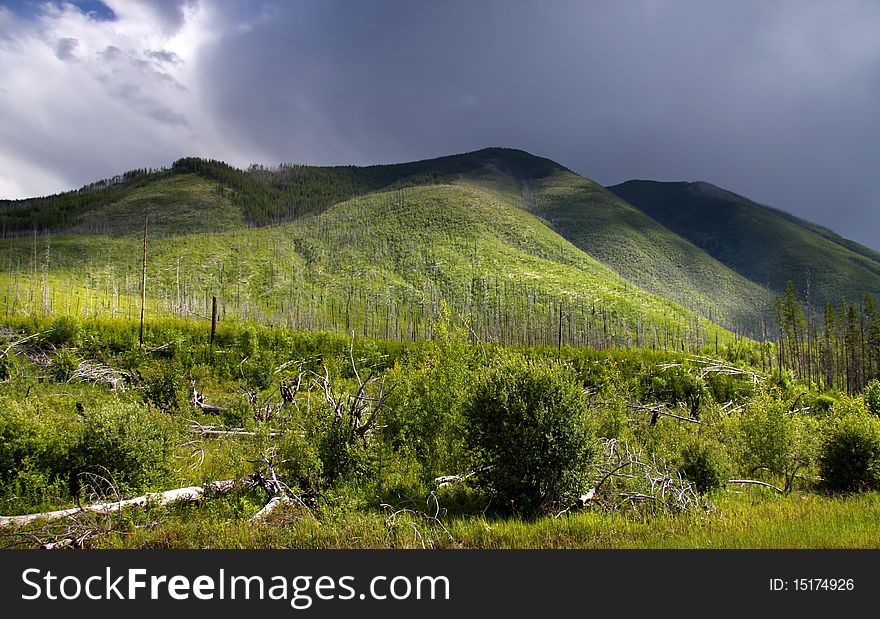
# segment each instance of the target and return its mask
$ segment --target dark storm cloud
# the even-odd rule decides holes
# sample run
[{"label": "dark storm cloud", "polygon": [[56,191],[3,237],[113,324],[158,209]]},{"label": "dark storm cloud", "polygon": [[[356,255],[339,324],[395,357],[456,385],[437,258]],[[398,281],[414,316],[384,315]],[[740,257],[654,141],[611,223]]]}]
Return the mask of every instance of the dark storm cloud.
[{"label": "dark storm cloud", "polygon": [[[124,161],[130,167],[168,163],[174,157],[192,153],[226,160],[234,164],[293,162],[327,164],[407,161],[496,145],[516,147],[550,158],[606,185],[633,178],[707,181],[829,227],[859,241],[880,248],[880,183],[874,181],[880,160],[880,3],[855,0],[830,2],[778,1],[636,0],[613,2],[562,0],[506,0],[415,2],[400,0],[202,0],[92,0],[75,4],[19,0],[10,11],[0,4],[0,160],[0,194],[43,193],[115,173],[105,162]],[[104,126],[100,149],[84,148]],[[76,153],[68,162],[47,152]]]},{"label": "dark storm cloud", "polygon": [[201,75],[211,109],[232,133],[271,160],[329,163],[399,161],[495,145],[519,147],[549,157],[607,185],[634,178],[709,181],[831,227],[861,241],[880,247],[880,216],[874,213],[880,199],[874,178],[880,160],[878,144],[880,6],[873,3],[736,2],[468,2],[416,3],[391,1],[278,3],[262,6],[263,16],[228,14],[224,36],[202,52],[206,65]]}]

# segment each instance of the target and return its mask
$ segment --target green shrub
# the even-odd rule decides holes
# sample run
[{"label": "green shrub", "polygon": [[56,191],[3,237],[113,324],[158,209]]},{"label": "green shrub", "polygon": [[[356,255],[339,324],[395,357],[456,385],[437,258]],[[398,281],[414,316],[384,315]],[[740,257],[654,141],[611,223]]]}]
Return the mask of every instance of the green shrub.
[{"label": "green shrub", "polygon": [[0,381],[4,381],[13,377],[15,373],[16,359],[14,352],[12,350],[8,350],[5,354],[0,354]]},{"label": "green shrub", "polygon": [[276,378],[275,369],[275,355],[270,351],[265,351],[254,357],[248,357],[242,362],[238,364],[239,374],[247,386],[259,390],[263,390],[269,388],[273,383]]},{"label": "green shrub", "polygon": [[684,366],[677,366],[655,374],[651,378],[648,392],[652,398],[672,405],[684,405],[692,417],[698,418],[700,410],[700,405],[704,397],[708,392],[706,382],[698,376],[691,374]]},{"label": "green shrub", "polygon": [[698,493],[703,494],[722,487],[728,478],[729,466],[724,450],[719,445],[694,440],[685,446],[682,451],[680,457],[681,464],[679,468],[682,475],[693,484]]},{"label": "green shrub", "polygon": [[[344,481],[362,483],[375,472],[374,462],[375,448],[374,435],[376,428],[375,424],[383,418],[384,408],[373,408],[379,397],[379,393],[385,390],[381,380],[367,380],[361,390],[356,383],[331,378],[327,391],[337,406],[329,404],[326,393],[319,398],[313,393],[300,396],[300,405],[296,411],[288,410],[289,415],[284,422],[289,429],[298,428],[303,440],[285,439],[287,457],[292,460],[291,467],[297,477],[305,475],[309,480],[320,476],[320,485],[325,488]],[[361,369],[362,375],[366,380],[366,370]]]},{"label": "green shrub", "polygon": [[632,394],[624,368],[614,358],[609,356],[600,365],[602,369],[601,378],[594,383],[597,390],[597,399],[602,401],[602,405],[595,420],[595,434],[601,437],[622,440],[629,440],[629,419],[627,406]]},{"label": "green shrub", "polygon": [[825,486],[832,491],[855,491],[880,488],[880,419],[865,414],[849,413],[834,420],[822,441],[819,462],[820,473]]},{"label": "green shrub", "polygon": [[61,382],[67,382],[79,366],[80,360],[74,351],[70,349],[61,349],[52,359],[49,367],[50,373],[54,380]]},{"label": "green shrub", "polygon": [[793,418],[789,413],[787,403],[773,394],[766,393],[753,400],[733,422],[740,461],[746,475],[753,475],[762,468],[778,475],[784,475],[794,467],[798,449],[797,434]]},{"label": "green shrub", "polygon": [[880,416],[880,381],[875,379],[870,381],[864,390],[863,396],[867,407],[870,412],[875,415]]},{"label": "green shrub", "polygon": [[318,459],[320,460],[320,469],[324,484],[331,485],[341,479],[352,477],[363,477],[367,471],[367,447],[356,433],[353,421],[346,412],[341,419],[327,415],[319,430],[316,442]]},{"label": "green shrub", "polygon": [[144,381],[142,388],[145,401],[165,412],[172,413],[187,409],[190,404],[192,393],[191,386],[184,376],[183,369],[177,364],[170,362],[166,362],[150,371],[145,372]]},{"label": "green shrub", "polygon": [[72,473],[91,472],[102,474],[105,470],[120,490],[138,490],[162,480],[170,473],[170,465],[174,444],[173,435],[166,420],[134,403],[113,400],[102,405],[85,409],[79,443],[71,448],[70,461]]},{"label": "green shrub", "polygon": [[240,330],[236,339],[236,347],[243,358],[254,358],[259,352],[259,336],[256,328],[252,325],[248,325]]},{"label": "green shrub", "polygon": [[[83,472],[94,472],[111,479],[119,490],[135,490],[162,480],[169,472],[174,440],[166,420],[136,404],[114,398],[99,404],[88,405],[80,412],[70,410],[36,410],[29,404],[16,402],[8,398],[0,398],[0,493],[8,499],[13,492],[21,501],[31,497],[34,507],[50,498],[47,493],[58,493],[59,488],[66,488],[71,494],[76,492],[78,475]],[[45,485],[48,491],[33,487],[36,480]]]},{"label": "green shrub", "polygon": [[472,454],[476,471],[475,484],[490,493],[500,510],[533,516],[572,502],[587,486],[596,449],[588,422],[586,398],[572,371],[555,363],[525,359],[517,355],[505,355],[488,369],[465,406],[466,444]]},{"label": "green shrub", "polygon": [[53,409],[42,411],[37,403],[17,401],[8,397],[0,397],[0,483],[1,488],[23,472],[31,470],[43,470],[50,474],[65,476],[68,471],[68,453],[72,445],[79,443],[79,428],[74,418],[68,413]]},{"label": "green shrub", "polygon": [[60,316],[54,320],[45,337],[46,341],[56,346],[78,346],[82,337],[82,327],[80,322],[76,317],[70,316]]},{"label": "green shrub", "polygon": [[826,394],[822,394],[817,397],[814,404],[814,409],[818,412],[824,414],[830,412],[837,402],[835,398]]},{"label": "green shrub", "polygon": [[422,481],[428,482],[440,475],[458,472],[465,466],[463,453],[462,408],[473,383],[474,374],[470,369],[469,350],[462,344],[431,343],[425,345],[424,354],[410,359],[406,365],[398,364],[388,375],[396,388],[389,400],[387,413],[385,417],[383,434],[394,446],[398,453],[411,450],[421,469]]},{"label": "green shrub", "polygon": [[36,418],[25,406],[9,398],[0,398],[0,481],[5,486],[19,472],[25,460],[34,456],[39,444],[39,431]]},{"label": "green shrub", "polygon": [[14,514],[47,511],[59,508],[66,502],[62,499],[68,494],[67,481],[51,474],[44,470],[28,466],[21,469],[0,492],[0,513],[7,514]]},{"label": "green shrub", "polygon": [[314,443],[308,439],[296,430],[285,432],[280,441],[279,454],[281,461],[279,472],[289,485],[307,493],[319,489],[322,485],[323,467],[319,451]]}]

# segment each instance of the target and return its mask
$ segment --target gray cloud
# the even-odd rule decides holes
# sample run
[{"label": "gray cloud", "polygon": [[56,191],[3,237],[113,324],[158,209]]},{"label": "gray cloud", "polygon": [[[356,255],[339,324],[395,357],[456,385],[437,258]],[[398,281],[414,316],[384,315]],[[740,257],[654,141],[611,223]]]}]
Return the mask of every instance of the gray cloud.
[{"label": "gray cloud", "polygon": [[55,54],[58,59],[64,61],[74,59],[74,51],[77,47],[79,42],[76,38],[66,37],[58,40],[55,47]]},{"label": "gray cloud", "polygon": [[[202,154],[236,163],[292,161],[321,164],[395,162],[465,151],[491,145],[518,147],[553,159],[606,185],[629,179],[705,180],[829,227],[861,242],[880,248],[880,187],[875,179],[880,160],[880,3],[856,0],[828,3],[686,0],[609,2],[499,0],[416,3],[400,0],[303,0],[244,0],[199,6],[197,47],[176,47],[164,42],[187,27],[186,1],[143,2],[161,40],[143,44],[136,50],[111,40],[93,68],[106,94],[150,122],[178,131],[176,139],[151,146],[108,137],[106,151],[148,153],[146,165],[169,152]],[[0,33],[15,31],[0,9]],[[127,28],[120,3],[118,29]],[[57,176],[72,177],[60,161]]]},{"label": "gray cloud", "polygon": [[[144,88],[152,79],[170,84],[179,89],[186,89],[173,76],[157,68],[156,63],[148,61],[136,53],[124,51],[118,47],[110,45],[98,54],[103,58],[103,63],[96,76],[99,82],[104,84],[106,92],[112,97],[122,102],[131,110],[163,124],[189,128],[189,123],[185,114],[176,111],[157,98],[148,93],[149,88]],[[168,52],[145,52],[146,56],[154,58],[156,54],[163,58],[176,58],[176,54]]]},{"label": "gray cloud", "polygon": [[273,159],[326,163],[398,161],[494,145],[516,146],[552,158],[607,185],[632,178],[707,180],[829,226],[859,240],[880,247],[880,225],[874,176],[880,160],[880,129],[875,110],[880,108],[880,38],[880,5],[856,2],[815,5],[798,2],[629,2],[616,4],[552,1],[548,2],[448,2],[431,4],[338,2],[273,4],[271,17],[240,30],[227,23],[228,34],[206,51],[202,84],[210,96],[210,110],[240,138]]},{"label": "gray cloud", "polygon": [[145,53],[146,56],[156,61],[156,63],[160,65],[165,64],[177,65],[182,63],[182,59],[175,53],[167,50],[147,50]]},{"label": "gray cloud", "polygon": [[184,9],[189,5],[194,4],[196,0],[135,0],[150,10],[159,20],[160,26],[165,34],[171,34],[175,33],[183,26],[185,18]]}]

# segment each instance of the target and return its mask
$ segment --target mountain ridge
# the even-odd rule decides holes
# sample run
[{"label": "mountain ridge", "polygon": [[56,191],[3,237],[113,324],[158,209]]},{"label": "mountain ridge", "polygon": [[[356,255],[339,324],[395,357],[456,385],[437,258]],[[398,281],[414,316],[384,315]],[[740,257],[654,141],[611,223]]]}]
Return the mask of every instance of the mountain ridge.
[{"label": "mountain ridge", "polygon": [[738,194],[704,182],[671,182],[634,180],[609,187],[612,192],[749,280],[765,287],[775,294],[782,294],[789,280],[793,282],[807,303],[820,310],[827,302],[837,303],[842,299],[859,303],[867,293],[880,294],[880,253],[847,239],[828,229],[781,210],[758,203]]},{"label": "mountain ridge", "polygon": [[[720,252],[713,236],[719,224],[707,215],[704,236],[692,221],[674,217],[681,209],[656,207],[642,194],[625,196],[634,186],[644,193],[646,186],[666,194],[674,188],[676,203],[708,201],[748,215],[758,214],[778,227],[783,223],[832,254],[821,266],[818,291],[822,300],[841,292],[843,296],[880,290],[880,254],[825,229],[706,182],[631,181],[606,188],[549,159],[517,149],[492,147],[470,152],[410,162],[367,166],[312,166],[284,164],[272,169],[254,165],[243,171],[216,160],[184,157],[162,170],[138,170],[54,196],[0,202],[3,237],[41,233],[77,235],[85,245],[90,235],[134,236],[143,229],[145,211],[149,213],[151,234],[156,237],[183,237],[202,234],[244,233],[253,228],[280,226],[317,217],[337,205],[362,197],[401,194],[419,187],[463,186],[483,192],[481,200],[494,203],[497,210],[512,205],[540,219],[558,237],[557,244],[569,243],[638,288],[670,300],[718,324],[756,337],[766,335],[773,298],[784,286],[779,277],[764,277],[752,262],[773,260],[766,252],[755,257],[744,239],[765,233],[753,226],[742,231],[740,245]],[[848,273],[847,286],[831,289],[826,283],[837,271]],[[778,270],[794,274],[802,264],[792,259]],[[458,208],[438,201],[430,209]],[[401,221],[400,233],[416,236]],[[493,218],[492,210],[481,209],[484,217]],[[460,200],[462,196],[447,192],[450,200]],[[865,273],[877,276],[877,287]],[[363,226],[379,225],[365,220]]]}]

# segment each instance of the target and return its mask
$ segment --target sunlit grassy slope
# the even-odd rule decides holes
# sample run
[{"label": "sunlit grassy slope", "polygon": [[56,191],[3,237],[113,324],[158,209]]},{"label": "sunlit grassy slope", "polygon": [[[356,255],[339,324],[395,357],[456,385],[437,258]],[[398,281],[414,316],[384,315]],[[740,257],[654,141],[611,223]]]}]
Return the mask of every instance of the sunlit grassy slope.
[{"label": "sunlit grassy slope", "polygon": [[804,296],[809,289],[815,307],[821,309],[826,301],[838,302],[843,297],[854,303],[863,299],[866,292],[880,293],[880,255],[875,251],[843,238],[828,230],[706,183],[665,183],[650,181],[629,181],[608,189],[648,215],[750,280],[766,287],[778,294],[784,290],[788,281],[792,280]]},{"label": "sunlit grassy slope", "polygon": [[151,230],[154,235],[177,235],[228,230],[242,227],[244,223],[240,211],[229,200],[228,193],[215,183],[191,174],[161,176],[148,184],[133,188],[122,198],[96,207],[73,229],[77,231],[111,234],[125,234],[143,229],[145,211],[151,214]]},{"label": "sunlit grassy slope", "polygon": [[[608,190],[552,161],[516,149],[490,148],[474,152],[402,164],[355,167],[286,166],[239,170],[217,161],[187,158],[162,171],[138,171],[58,196],[0,203],[0,220],[6,240],[0,254],[7,281],[7,304],[32,308],[60,290],[69,294],[61,306],[79,311],[70,294],[92,295],[92,307],[98,296],[130,313],[139,285],[139,239],[145,213],[149,213],[151,310],[207,313],[205,295],[216,295],[238,315],[269,318],[294,311],[296,323],[320,324],[343,303],[349,328],[354,315],[369,314],[369,304],[416,316],[432,314],[440,297],[485,323],[544,322],[558,319],[595,321],[601,312],[603,338],[611,321],[647,319],[650,324],[697,324],[690,312],[752,336],[763,336],[773,298],[791,278],[805,291],[808,276],[814,303],[880,291],[880,256],[827,230],[703,184],[627,183]],[[670,299],[667,303],[643,294],[638,289]]]},{"label": "sunlit grassy slope", "polygon": [[[730,334],[669,300],[642,291],[555,233],[540,219],[506,198],[506,188],[489,183],[490,176],[470,182],[419,186],[358,197],[281,225],[198,234],[162,235],[149,241],[148,287],[151,311],[207,315],[206,295],[216,295],[243,316],[310,326],[359,329],[367,322],[369,333],[399,337],[391,315],[411,314],[417,306],[429,320],[442,299],[487,334],[515,340],[514,331],[540,330],[545,340],[558,329],[559,312],[563,311],[567,337],[592,320],[594,329],[626,336],[628,341],[667,329],[692,331],[708,344],[717,333],[724,342]],[[36,281],[33,277],[34,239],[25,237],[5,242],[0,257],[6,268],[5,293],[26,310],[29,295],[45,307],[44,288],[52,311],[129,315],[137,308],[142,240],[139,233],[124,235],[60,234],[36,239]],[[522,341],[536,344],[541,338]]]},{"label": "sunlit grassy slope", "polygon": [[643,288],[677,301],[718,322],[753,332],[758,331],[755,325],[772,304],[772,295],[764,288],[735,272],[694,245],[592,181],[566,171],[558,171],[536,183],[537,197],[535,208],[565,238]]}]

